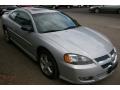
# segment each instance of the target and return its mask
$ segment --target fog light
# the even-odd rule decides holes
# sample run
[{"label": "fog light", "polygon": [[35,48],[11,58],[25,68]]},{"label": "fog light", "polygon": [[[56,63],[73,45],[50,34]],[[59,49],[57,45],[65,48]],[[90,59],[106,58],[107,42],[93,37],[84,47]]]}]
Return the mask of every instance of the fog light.
[{"label": "fog light", "polygon": [[85,80],[83,81],[88,80],[92,80],[94,78],[91,76],[87,77],[79,77],[80,80]]}]

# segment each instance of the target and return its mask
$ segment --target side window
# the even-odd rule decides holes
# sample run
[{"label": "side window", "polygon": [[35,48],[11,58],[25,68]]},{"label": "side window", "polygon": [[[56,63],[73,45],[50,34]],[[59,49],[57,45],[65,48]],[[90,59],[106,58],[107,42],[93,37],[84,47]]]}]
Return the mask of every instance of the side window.
[{"label": "side window", "polygon": [[27,25],[32,25],[31,19],[30,18],[28,14],[24,12],[20,11],[15,11],[17,12],[13,12],[10,16],[10,18],[20,25],[22,26]]}]

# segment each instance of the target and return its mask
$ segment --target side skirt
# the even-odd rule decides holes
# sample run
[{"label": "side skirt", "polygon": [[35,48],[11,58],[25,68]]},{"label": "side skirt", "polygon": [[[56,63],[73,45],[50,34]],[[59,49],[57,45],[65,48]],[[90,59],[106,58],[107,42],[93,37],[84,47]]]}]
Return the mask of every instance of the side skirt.
[{"label": "side skirt", "polygon": [[11,41],[14,43],[27,54],[35,61],[37,61],[37,60],[36,56],[33,55],[21,46],[21,45],[11,38]]}]

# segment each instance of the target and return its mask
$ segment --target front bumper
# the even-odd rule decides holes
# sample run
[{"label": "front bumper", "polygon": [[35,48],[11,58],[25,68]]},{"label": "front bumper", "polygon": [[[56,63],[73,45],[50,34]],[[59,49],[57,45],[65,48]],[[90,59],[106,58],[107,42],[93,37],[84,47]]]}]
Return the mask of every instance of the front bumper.
[{"label": "front bumper", "polygon": [[79,84],[86,84],[91,83],[102,80],[103,79],[107,77],[112,74],[115,69],[116,68],[118,63],[117,60],[117,54],[116,57],[114,61],[115,61],[113,64],[108,67],[103,69],[101,66],[102,65],[97,64],[83,65],[72,65],[70,64],[64,65],[61,67],[65,69],[63,70],[62,71],[60,78],[61,78],[72,83]]}]

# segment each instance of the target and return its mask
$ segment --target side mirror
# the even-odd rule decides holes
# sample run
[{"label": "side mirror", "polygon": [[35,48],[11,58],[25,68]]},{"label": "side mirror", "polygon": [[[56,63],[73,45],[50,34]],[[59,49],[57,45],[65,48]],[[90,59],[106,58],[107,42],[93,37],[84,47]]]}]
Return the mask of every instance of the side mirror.
[{"label": "side mirror", "polygon": [[32,26],[28,25],[25,25],[21,27],[22,30],[30,32],[33,32],[33,30]]}]

